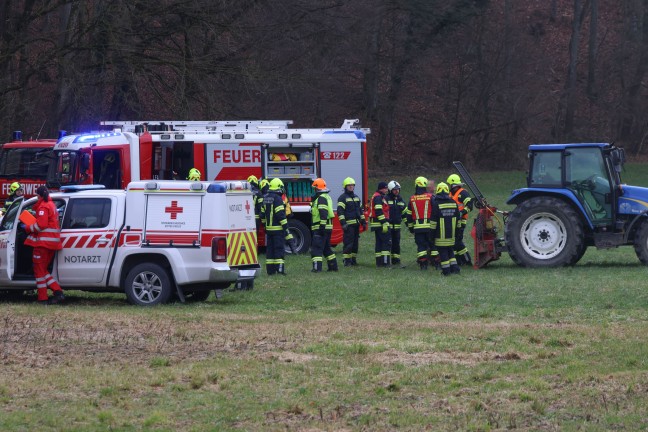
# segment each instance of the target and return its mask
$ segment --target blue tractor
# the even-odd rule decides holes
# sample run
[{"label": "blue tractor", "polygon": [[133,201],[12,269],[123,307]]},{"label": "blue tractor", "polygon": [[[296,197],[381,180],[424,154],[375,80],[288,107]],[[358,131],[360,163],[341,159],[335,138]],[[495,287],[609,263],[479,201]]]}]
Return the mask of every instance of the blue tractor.
[{"label": "blue tractor", "polygon": [[626,158],[623,149],[607,143],[582,143],[578,144],[538,144],[529,146],[530,167],[527,179],[527,187],[514,190],[506,203],[516,205],[515,209],[509,214],[505,224],[505,240],[506,248],[514,262],[524,267],[556,267],[576,264],[582,257],[588,246],[595,246],[600,249],[613,248],[624,245],[633,245],[638,257],[643,264],[648,265],[648,188],[629,186],[621,183],[620,174]]}]

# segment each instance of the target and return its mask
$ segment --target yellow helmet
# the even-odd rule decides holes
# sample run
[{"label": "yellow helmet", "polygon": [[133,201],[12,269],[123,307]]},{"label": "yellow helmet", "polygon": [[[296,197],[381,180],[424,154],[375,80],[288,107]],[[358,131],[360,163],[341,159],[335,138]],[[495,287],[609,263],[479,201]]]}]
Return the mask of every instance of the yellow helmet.
[{"label": "yellow helmet", "polygon": [[420,176],[415,179],[415,186],[420,187],[427,187],[428,183],[428,179],[422,176]]},{"label": "yellow helmet", "polygon": [[262,191],[265,188],[269,187],[269,181],[267,179],[264,178],[260,181],[259,185],[259,187]]},{"label": "yellow helmet", "polygon": [[16,191],[20,189],[24,189],[21,183],[17,182],[13,182],[10,186],[10,193],[12,194],[16,192]]},{"label": "yellow helmet", "polygon": [[188,174],[188,175],[187,179],[193,181],[200,181],[201,179],[201,174],[199,170],[195,168],[191,168]]},{"label": "yellow helmet", "polygon": [[451,174],[447,179],[447,184],[450,185],[460,185],[462,184],[461,179],[458,174]]},{"label": "yellow helmet", "polygon": [[258,184],[258,178],[256,176],[252,175],[251,175],[247,178],[247,182],[251,184],[256,185]]},{"label": "yellow helmet", "polygon": [[344,179],[343,184],[343,188],[345,188],[350,185],[355,185],[356,183],[354,179],[350,177],[348,177]]},{"label": "yellow helmet", "polygon": [[436,190],[436,194],[446,193],[447,195],[449,192],[449,188],[447,184],[442,182],[438,184]]},{"label": "yellow helmet", "polygon": [[284,185],[281,179],[277,178],[275,178],[271,180],[269,184],[269,189],[275,191],[277,191],[283,189]]}]

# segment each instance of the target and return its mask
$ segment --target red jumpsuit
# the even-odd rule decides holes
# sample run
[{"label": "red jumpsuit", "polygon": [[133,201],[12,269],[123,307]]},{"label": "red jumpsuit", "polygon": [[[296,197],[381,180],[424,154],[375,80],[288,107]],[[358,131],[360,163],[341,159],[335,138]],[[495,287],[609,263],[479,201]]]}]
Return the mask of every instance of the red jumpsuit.
[{"label": "red jumpsuit", "polygon": [[51,199],[45,201],[40,197],[33,208],[36,215],[36,222],[26,227],[28,236],[24,244],[34,246],[33,255],[33,265],[36,282],[38,300],[43,301],[48,299],[47,290],[49,288],[54,292],[62,290],[58,283],[48,271],[48,267],[54,257],[56,251],[62,249],[62,245],[60,237],[60,231],[58,219],[58,213],[55,205]]}]

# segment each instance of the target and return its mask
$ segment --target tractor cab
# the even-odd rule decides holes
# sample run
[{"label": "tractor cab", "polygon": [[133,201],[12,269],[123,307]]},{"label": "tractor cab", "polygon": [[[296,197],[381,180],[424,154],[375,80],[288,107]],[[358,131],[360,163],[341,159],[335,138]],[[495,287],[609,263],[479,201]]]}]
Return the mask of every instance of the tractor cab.
[{"label": "tractor cab", "polygon": [[578,204],[586,215],[590,225],[594,229],[620,229],[613,222],[616,218],[616,204],[620,188],[620,174],[625,158],[623,150],[603,143],[589,143],[585,144],[545,144],[533,145],[529,146],[530,168],[527,180],[528,191],[535,189],[544,190],[550,193],[552,189],[557,193],[570,195]]}]

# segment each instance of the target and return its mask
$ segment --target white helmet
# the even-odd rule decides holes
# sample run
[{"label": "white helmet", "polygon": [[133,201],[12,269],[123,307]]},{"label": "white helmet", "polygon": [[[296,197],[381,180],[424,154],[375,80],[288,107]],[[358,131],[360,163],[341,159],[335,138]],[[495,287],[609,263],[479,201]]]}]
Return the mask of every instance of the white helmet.
[{"label": "white helmet", "polygon": [[393,180],[388,183],[388,189],[390,193],[393,189],[401,189],[401,186],[397,181]]}]

